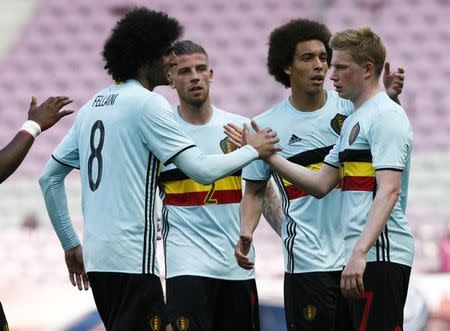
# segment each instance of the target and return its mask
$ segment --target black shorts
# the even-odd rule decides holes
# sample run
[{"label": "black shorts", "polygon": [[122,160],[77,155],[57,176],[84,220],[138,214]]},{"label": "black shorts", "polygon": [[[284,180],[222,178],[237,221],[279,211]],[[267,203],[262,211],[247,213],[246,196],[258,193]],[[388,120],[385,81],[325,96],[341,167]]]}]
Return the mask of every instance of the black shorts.
[{"label": "black shorts", "polygon": [[340,291],[340,279],[341,271],[331,271],[328,272],[294,273],[296,274],[285,273],[284,284],[284,297],[286,322],[287,330],[292,331],[314,330],[317,331],[333,331],[334,329],[336,306]]},{"label": "black shorts", "polygon": [[0,303],[0,329],[1,331],[5,331],[9,330],[8,328],[8,324],[6,318],[1,302]]},{"label": "black shorts", "polygon": [[196,276],[178,276],[166,279],[166,292],[168,315],[174,331],[182,331],[186,330],[193,331],[260,331],[259,316],[259,306],[255,280],[225,280]]},{"label": "black shorts", "polygon": [[365,292],[361,295],[359,299],[344,299],[342,296],[338,305],[337,326],[336,331],[403,331],[403,312],[406,300],[410,276],[411,268],[405,265],[389,262],[368,262],[363,277],[363,281]]},{"label": "black shorts", "polygon": [[149,274],[135,274],[100,272],[89,272],[88,275],[94,298],[99,314],[105,326],[107,331],[121,331],[125,330],[134,331],[157,331],[164,330],[168,323],[167,314],[161,283],[159,277]]}]

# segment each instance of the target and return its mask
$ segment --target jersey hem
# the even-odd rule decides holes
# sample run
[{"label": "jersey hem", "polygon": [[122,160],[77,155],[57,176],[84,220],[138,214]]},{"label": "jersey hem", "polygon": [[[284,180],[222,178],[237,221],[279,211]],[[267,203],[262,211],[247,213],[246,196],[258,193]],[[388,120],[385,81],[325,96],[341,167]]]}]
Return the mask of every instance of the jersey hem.
[{"label": "jersey hem", "polygon": [[255,279],[255,276],[243,277],[220,277],[207,274],[195,273],[173,273],[175,274],[167,275],[166,275],[165,279],[181,276],[191,276],[204,277],[216,279],[225,280],[237,280],[235,281],[244,280],[250,280]]},{"label": "jersey hem", "polygon": [[285,273],[292,274],[300,274],[316,272],[331,272],[342,271],[344,267],[344,265],[342,265],[342,267],[334,269],[335,268],[329,269],[306,269],[308,270],[302,269],[302,271],[298,271],[294,270],[294,272],[290,272],[285,269]]},{"label": "jersey hem", "polygon": [[104,270],[104,269],[102,270],[94,268],[95,269],[91,269],[87,270],[86,268],[86,273],[92,272],[107,273],[113,273],[132,274],[149,274],[154,275],[158,277],[161,277],[161,274],[158,272],[150,272],[146,273],[141,271],[133,271],[115,270],[110,269]]},{"label": "jersey hem", "polygon": [[373,168],[377,171],[384,170],[388,170],[402,172],[404,171],[404,168],[395,167],[389,166],[382,166],[380,167],[375,167]]},{"label": "jersey hem", "polygon": [[390,258],[390,260],[388,261],[377,260],[375,259],[369,258],[368,257],[367,262],[377,262],[388,263],[392,263],[404,265],[410,267],[412,267],[413,262],[405,262],[404,260],[402,261],[395,259]]}]

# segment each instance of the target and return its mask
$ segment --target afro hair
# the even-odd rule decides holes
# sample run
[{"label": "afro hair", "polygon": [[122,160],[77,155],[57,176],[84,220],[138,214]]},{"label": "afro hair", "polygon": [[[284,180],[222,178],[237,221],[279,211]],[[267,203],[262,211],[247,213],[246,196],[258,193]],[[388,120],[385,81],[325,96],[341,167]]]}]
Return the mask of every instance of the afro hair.
[{"label": "afro hair", "polygon": [[106,63],[104,67],[116,82],[122,82],[137,76],[138,70],[141,66],[159,59],[167,52],[173,42],[181,36],[183,29],[179,22],[175,19],[170,17],[165,13],[151,10],[144,8],[137,8],[128,12],[116,25],[113,29],[111,34],[105,43],[102,54],[105,62]]},{"label": "afro hair", "polygon": [[283,71],[293,63],[296,47],[299,42],[314,40],[320,40],[325,46],[327,54],[327,61],[330,66],[331,61],[332,51],[328,44],[332,34],[324,24],[306,19],[295,19],[277,28],[271,32],[269,39],[269,47],[267,64],[269,73],[279,82],[283,84],[287,88],[291,87],[290,77]]}]

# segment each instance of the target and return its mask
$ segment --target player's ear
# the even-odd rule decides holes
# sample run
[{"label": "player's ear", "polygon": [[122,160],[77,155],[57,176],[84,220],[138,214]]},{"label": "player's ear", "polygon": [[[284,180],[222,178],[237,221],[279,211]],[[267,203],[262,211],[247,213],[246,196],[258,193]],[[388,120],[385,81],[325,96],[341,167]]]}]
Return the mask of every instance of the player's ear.
[{"label": "player's ear", "polygon": [[209,82],[212,82],[213,78],[213,69],[209,69]]},{"label": "player's ear", "polygon": [[283,71],[289,76],[291,76],[291,67],[290,65],[286,67],[285,67]]},{"label": "player's ear", "polygon": [[168,72],[168,79],[170,87],[174,89],[175,88],[175,84],[174,86],[172,75],[171,72]]},{"label": "player's ear", "polygon": [[367,62],[364,67],[364,76],[368,76],[366,77],[373,75],[375,70],[374,64],[371,62]]}]

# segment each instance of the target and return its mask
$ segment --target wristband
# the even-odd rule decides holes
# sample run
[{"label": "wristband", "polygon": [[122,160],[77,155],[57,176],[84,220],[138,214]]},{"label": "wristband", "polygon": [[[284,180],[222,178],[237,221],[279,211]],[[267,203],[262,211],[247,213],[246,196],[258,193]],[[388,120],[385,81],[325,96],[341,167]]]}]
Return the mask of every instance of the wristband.
[{"label": "wristband", "polygon": [[41,133],[41,129],[40,125],[36,122],[31,120],[27,120],[22,126],[20,130],[20,131],[29,133],[31,135],[35,138]]}]

